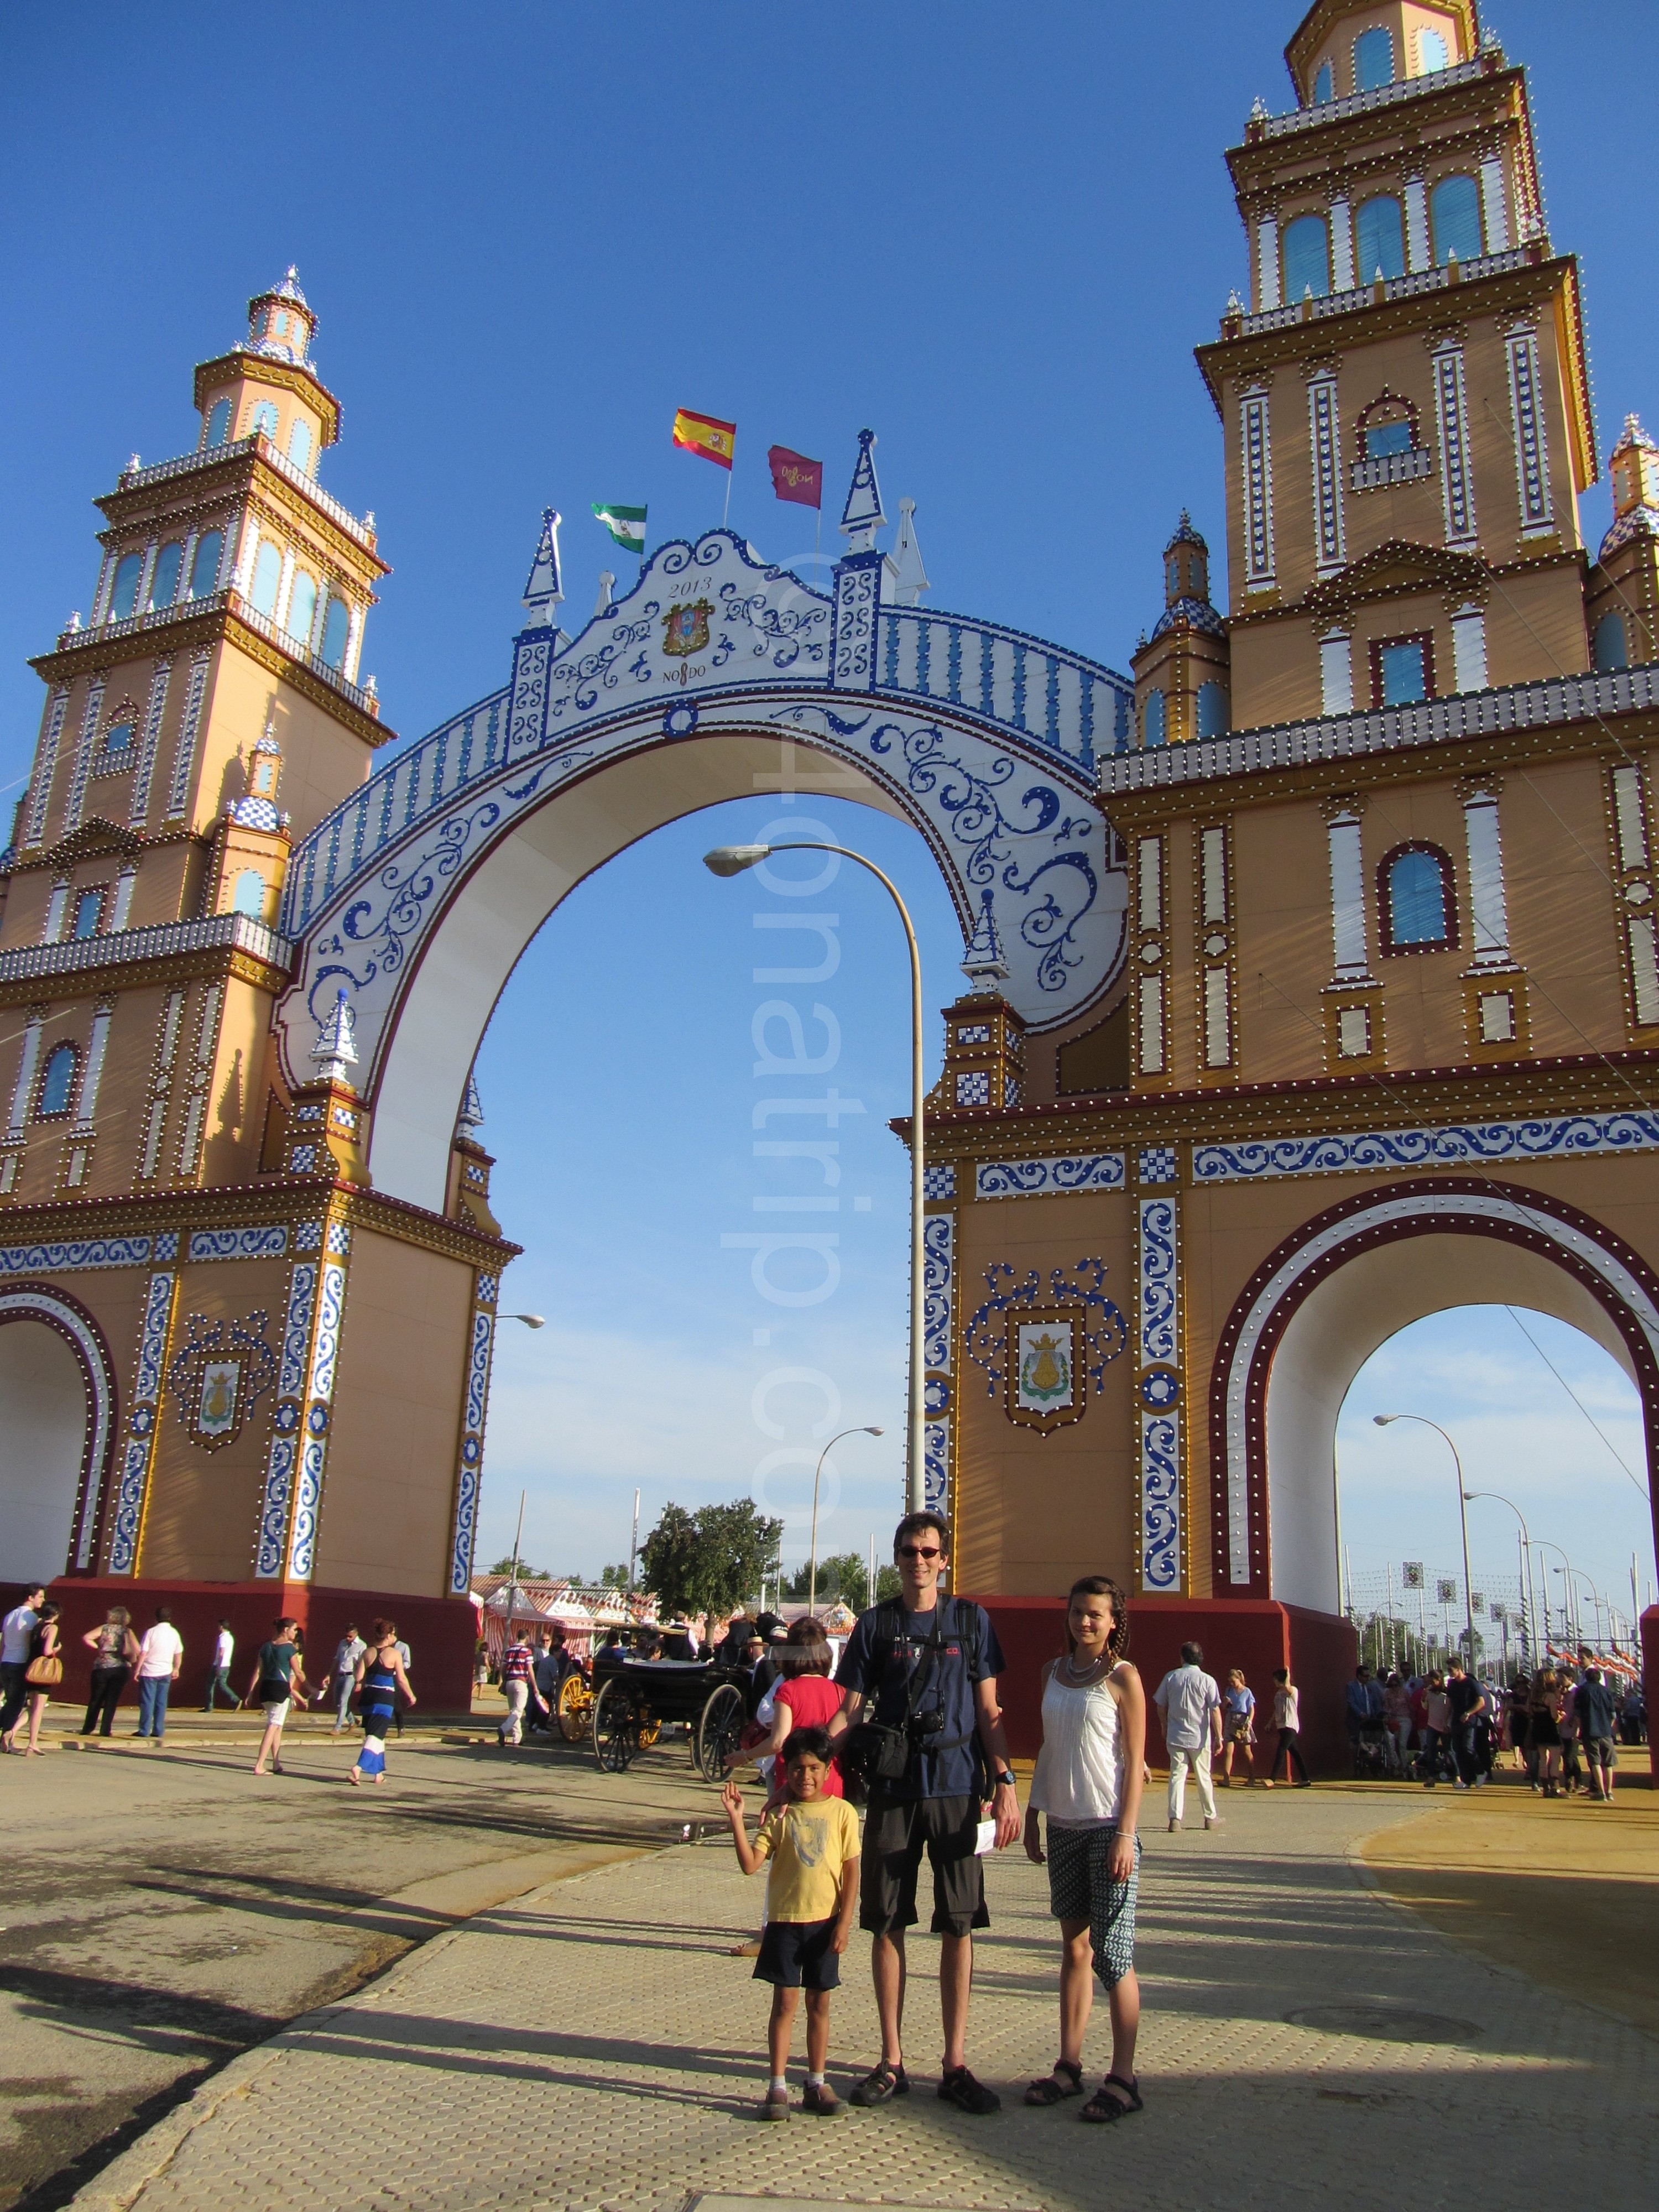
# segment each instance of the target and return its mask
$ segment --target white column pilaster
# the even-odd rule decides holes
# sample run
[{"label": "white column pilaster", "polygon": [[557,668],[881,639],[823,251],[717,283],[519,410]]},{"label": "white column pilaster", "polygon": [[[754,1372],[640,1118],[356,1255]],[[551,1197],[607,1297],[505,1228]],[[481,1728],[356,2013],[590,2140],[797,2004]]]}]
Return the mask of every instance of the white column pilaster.
[{"label": "white column pilaster", "polygon": [[1261,217],[1256,226],[1257,303],[1260,312],[1277,308],[1281,303],[1278,218],[1273,214]]},{"label": "white column pilaster", "polygon": [[68,878],[60,878],[52,885],[44,924],[42,942],[49,944],[61,941],[70,884]]},{"label": "white column pilaster", "polygon": [[1320,639],[1320,653],[1322,690],[1322,712],[1327,715],[1349,714],[1354,709],[1351,635],[1347,630],[1340,629],[1325,633]]},{"label": "white column pilaster", "polygon": [[1463,798],[1474,945],[1474,967],[1508,965],[1510,961],[1497,789],[1494,784],[1477,784],[1466,788]]},{"label": "white column pilaster", "polygon": [[1432,264],[1429,233],[1425,180],[1421,174],[1406,176],[1404,182],[1405,227],[1408,270],[1414,272],[1430,268]]},{"label": "white column pilaster", "polygon": [[1504,166],[1501,155],[1495,153],[1484,156],[1479,166],[1486,250],[1488,254],[1509,251],[1511,242]]},{"label": "white column pilaster", "polygon": [[1329,210],[1333,261],[1333,279],[1335,290],[1340,293],[1355,289],[1354,242],[1351,204],[1345,196],[1334,198]]},{"label": "white column pilaster", "polygon": [[1455,610],[1450,617],[1454,651],[1454,672],[1455,690],[1460,694],[1488,689],[1487,663],[1484,607],[1472,603]]},{"label": "white column pilaster", "polygon": [[1363,863],[1359,816],[1351,810],[1331,814],[1328,821],[1334,950],[1334,980],[1340,983],[1368,980]]},{"label": "white column pilaster", "polygon": [[14,1139],[21,1136],[25,1129],[39,1055],[40,1042],[46,1010],[40,1006],[29,1009],[24,1029],[21,1057],[9,1121],[8,1135]]}]

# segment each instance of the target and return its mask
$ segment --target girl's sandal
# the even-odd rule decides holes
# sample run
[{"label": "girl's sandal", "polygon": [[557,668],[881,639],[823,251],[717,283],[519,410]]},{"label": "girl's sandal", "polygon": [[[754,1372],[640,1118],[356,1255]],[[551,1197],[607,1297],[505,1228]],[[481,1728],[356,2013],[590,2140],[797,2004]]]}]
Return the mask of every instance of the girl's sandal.
[{"label": "girl's sandal", "polygon": [[[1079,2118],[1089,2122],[1110,2123],[1145,2108],[1139,2093],[1138,2079],[1132,2082],[1112,2072],[1105,2076],[1100,2087],[1081,2109]],[[1114,2088],[1123,2093],[1121,2097],[1111,2094]]]},{"label": "girl's sandal", "polygon": [[1032,2081],[1025,2094],[1024,2103],[1031,2106],[1051,2106],[1082,2094],[1083,2070],[1080,2065],[1060,2059],[1055,2062],[1051,2076]]}]

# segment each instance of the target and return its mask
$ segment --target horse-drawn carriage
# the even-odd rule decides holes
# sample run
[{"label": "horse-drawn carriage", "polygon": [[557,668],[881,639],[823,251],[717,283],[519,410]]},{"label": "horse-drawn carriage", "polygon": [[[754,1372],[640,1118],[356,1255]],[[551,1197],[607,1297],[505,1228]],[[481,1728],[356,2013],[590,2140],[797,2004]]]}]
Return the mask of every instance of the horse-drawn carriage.
[{"label": "horse-drawn carriage", "polygon": [[656,1744],[665,1726],[684,1725],[693,1765],[708,1780],[723,1778],[726,1757],[737,1747],[744,1726],[746,1670],[709,1660],[690,1662],[596,1655],[591,1685],[574,1670],[561,1688],[557,1708],[561,1731],[569,1741],[588,1734],[599,1766],[608,1771],[623,1773],[641,1750]]}]

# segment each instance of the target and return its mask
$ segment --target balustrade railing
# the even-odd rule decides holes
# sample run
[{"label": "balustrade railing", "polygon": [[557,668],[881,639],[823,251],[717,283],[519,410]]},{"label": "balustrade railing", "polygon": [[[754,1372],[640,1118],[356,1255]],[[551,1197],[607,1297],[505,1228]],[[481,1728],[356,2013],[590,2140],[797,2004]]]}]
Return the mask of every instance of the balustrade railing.
[{"label": "balustrade railing", "polygon": [[295,947],[278,930],[252,915],[228,913],[205,918],[155,925],[89,937],[0,951],[0,984],[56,976],[223,946],[244,951],[284,972],[292,967]]},{"label": "balustrade railing", "polygon": [[1006,627],[920,609],[883,609],[877,669],[878,688],[957,705],[1013,728],[1082,766],[1127,744],[1132,718],[1133,684],[1106,667]]}]

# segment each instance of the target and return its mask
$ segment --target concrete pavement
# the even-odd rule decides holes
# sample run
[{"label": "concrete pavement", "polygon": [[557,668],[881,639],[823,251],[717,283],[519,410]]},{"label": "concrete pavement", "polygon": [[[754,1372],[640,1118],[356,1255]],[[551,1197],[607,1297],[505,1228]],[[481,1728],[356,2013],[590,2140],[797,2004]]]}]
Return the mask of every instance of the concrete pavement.
[{"label": "concrete pavement", "polygon": [[[1043,1875],[1011,1852],[989,1865],[994,1928],[979,1946],[969,2058],[1007,2100],[996,2118],[967,2120],[934,2098],[939,2035],[931,1941],[915,1939],[909,2048],[917,2094],[884,2111],[763,2130],[757,2121],[766,1995],[728,1948],[755,1918],[759,1886],[744,1883],[724,1841],[682,1848],[585,1873],[442,1933],[368,1987],[322,2008],[224,2068],[75,2199],[84,2212],[307,2212],[362,2205],[672,2212],[695,2196],[1101,2212],[1127,2201],[1150,2212],[1340,2202],[1358,2212],[1440,2205],[1492,2212],[1587,2189],[1614,2208],[1649,2202],[1659,2149],[1654,2039],[1634,2025],[1528,1982],[1512,1963],[1452,1943],[1358,1875],[1351,1861],[1363,1838],[1432,1816],[1457,1833],[1449,1801],[1427,1816],[1420,1792],[1358,1789],[1230,1795],[1221,1831],[1147,1834],[1141,1921],[1145,2112],[1109,2130],[1081,2129],[1074,2106],[1030,2112],[1018,2094],[1054,2056],[1055,1955]],[[843,2087],[875,2054],[865,1942],[857,1939],[833,2014],[830,2071]],[[1091,2065],[1104,2066],[1103,2006],[1091,2033]],[[650,1780],[636,1772],[614,1790],[618,1809]]]}]

